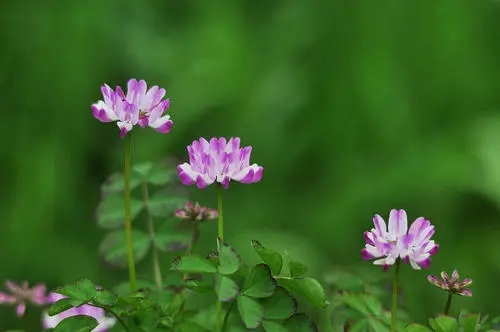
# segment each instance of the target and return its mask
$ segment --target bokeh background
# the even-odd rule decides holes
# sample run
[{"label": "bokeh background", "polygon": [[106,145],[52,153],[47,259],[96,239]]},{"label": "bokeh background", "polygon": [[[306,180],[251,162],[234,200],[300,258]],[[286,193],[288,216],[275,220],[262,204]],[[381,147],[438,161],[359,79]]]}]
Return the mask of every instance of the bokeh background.
[{"label": "bokeh background", "polygon": [[[474,278],[473,298],[454,301],[454,310],[462,307],[498,315],[498,275],[500,271],[500,93],[500,3],[492,0],[395,1],[225,0],[211,1],[152,0],[148,1],[114,0],[59,1],[3,0],[0,6],[0,211],[0,280],[42,282],[52,287],[86,276],[108,288],[126,278],[126,272],[112,271],[102,264],[96,249],[105,232],[95,226],[94,212],[99,199],[99,186],[108,174],[122,169],[124,145],[115,125],[100,123],[91,116],[90,104],[101,98],[99,87],[104,83],[123,86],[131,76],[165,87],[171,100],[172,132],[165,137],[150,130],[135,131],[133,161],[159,160],[168,156],[187,159],[186,145],[201,136],[240,136],[244,145],[253,145],[252,161],[265,166],[264,179],[257,185],[232,184],[224,194],[227,239],[249,256],[251,238],[290,252],[310,265],[312,275],[321,278],[331,269],[369,264],[360,259],[364,230],[369,230],[374,212],[386,216],[392,207],[406,208],[411,219],[426,215],[436,226],[435,239],[442,245],[429,271],[433,273],[458,268],[462,275]],[[443,307],[446,295],[432,288],[426,280],[427,271],[413,271],[407,267],[402,272],[406,307],[420,323]],[[23,327],[10,307],[0,308],[0,329]],[[202,191],[190,187],[191,196],[209,207],[216,204],[215,186]],[[29,331],[39,330],[39,311],[28,307]],[[202,243],[209,248],[215,235],[215,224],[202,235]],[[382,275],[380,268],[372,267],[367,273]],[[148,274],[148,264],[139,266],[139,273]]]}]

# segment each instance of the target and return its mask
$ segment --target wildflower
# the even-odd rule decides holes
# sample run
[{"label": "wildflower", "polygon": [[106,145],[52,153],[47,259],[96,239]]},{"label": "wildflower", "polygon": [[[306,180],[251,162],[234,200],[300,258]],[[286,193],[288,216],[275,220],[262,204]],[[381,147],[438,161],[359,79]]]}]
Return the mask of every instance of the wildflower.
[{"label": "wildflower", "polygon": [[40,306],[47,303],[47,299],[45,295],[46,291],[46,287],[42,284],[37,284],[30,289],[26,280],[20,285],[10,281],[6,281],[6,286],[9,290],[11,294],[0,292],[0,303],[5,304],[17,304],[16,313],[18,317],[22,317],[24,315],[26,308],[26,302],[30,302],[36,306]]},{"label": "wildflower", "polygon": [[393,209],[390,213],[388,226],[381,216],[377,214],[373,219],[375,227],[368,232],[364,233],[366,244],[362,252],[363,259],[368,260],[374,258],[379,258],[373,262],[377,265],[383,265],[385,269],[394,264],[398,258],[402,259],[405,263],[409,263],[415,269],[426,268],[430,266],[431,261],[430,256],[436,253],[439,247],[434,241],[430,239],[434,233],[434,227],[429,221],[422,217],[418,218],[413,222],[408,231],[408,224],[406,210],[397,210]]},{"label": "wildflower", "polygon": [[224,188],[228,187],[230,180],[234,180],[243,183],[255,183],[261,180],[263,173],[263,167],[256,164],[250,164],[251,145],[240,149],[240,138],[230,138],[227,143],[225,138],[212,138],[209,143],[206,139],[201,138],[187,147],[190,161],[177,166],[178,173],[184,185],[190,185],[196,184],[199,188],[203,188],[211,184],[216,181],[222,184]]},{"label": "wildflower", "polygon": [[[104,310],[90,305],[85,304],[78,307],[71,308],[53,316],[49,316],[47,312],[44,312],[42,319],[42,324],[45,329],[51,328],[55,328],[60,322],[66,318],[79,315],[89,316],[95,318],[99,324],[92,332],[105,332],[113,326],[116,322],[115,318],[107,317]],[[61,299],[66,298],[67,297],[57,293],[53,292],[49,294],[49,299],[50,303],[54,303]]]},{"label": "wildflower", "polygon": [[438,287],[450,293],[468,297],[472,297],[472,293],[470,289],[466,288],[468,286],[472,283],[472,279],[466,277],[463,281],[459,281],[459,275],[456,269],[452,273],[451,279],[445,271],[441,272],[441,276],[442,280],[437,277],[433,275],[429,275],[427,278],[429,282]]},{"label": "wildflower", "polygon": [[143,80],[130,79],[128,83],[126,96],[120,86],[116,86],[116,91],[106,84],[101,87],[104,100],[100,100],[91,106],[94,117],[103,122],[110,122],[117,121],[122,139],[137,124],[143,128],[147,126],[151,127],[161,133],[168,133],[173,125],[169,115],[162,115],[170,106],[170,99],[162,100],[166,93],[165,89],[154,86],[147,90],[147,83]]},{"label": "wildflower", "polygon": [[209,208],[200,206],[198,202],[194,204],[188,201],[182,209],[176,209],[175,216],[180,219],[201,222],[199,221],[204,221],[216,219],[218,216],[218,211],[214,209]]}]

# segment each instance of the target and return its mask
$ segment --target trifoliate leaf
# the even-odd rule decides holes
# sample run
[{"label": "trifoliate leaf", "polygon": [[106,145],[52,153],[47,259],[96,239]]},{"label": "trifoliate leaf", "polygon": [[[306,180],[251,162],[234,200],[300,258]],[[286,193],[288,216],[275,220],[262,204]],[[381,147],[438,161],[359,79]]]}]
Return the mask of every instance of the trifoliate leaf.
[{"label": "trifoliate leaf", "polygon": [[175,261],[172,267],[173,270],[177,270],[181,272],[188,273],[216,273],[217,269],[215,265],[211,262],[204,258],[200,257],[196,255],[190,255],[181,257]]},{"label": "trifoliate leaf", "polygon": [[[116,230],[106,235],[99,246],[99,252],[106,262],[113,266],[120,268],[123,268],[127,266],[127,258],[126,235],[124,230]],[[140,262],[146,256],[151,245],[151,241],[148,235],[141,231],[136,230],[132,230],[132,238],[134,259],[135,263]]]},{"label": "trifoliate leaf", "polygon": [[318,330],[314,323],[310,322],[312,321],[304,314],[300,313],[291,317],[284,322],[283,326],[290,332],[317,332]]},{"label": "trifoliate leaf", "polygon": [[219,264],[218,269],[221,274],[225,275],[229,275],[233,274],[238,271],[241,264],[241,259],[239,255],[234,248],[225,243],[224,244],[219,238],[218,241],[220,250],[219,259]]},{"label": "trifoliate leaf", "polygon": [[72,316],[64,319],[54,328],[53,332],[90,332],[96,328],[99,323],[95,318],[88,316],[80,315]]},{"label": "trifoliate leaf", "polygon": [[264,315],[265,319],[276,320],[283,320],[288,318],[296,313],[297,307],[297,303],[295,299],[285,289],[281,287],[277,287],[274,293],[271,297],[263,299],[261,303],[264,309]]},{"label": "trifoliate leaf", "polygon": [[263,320],[264,316],[264,310],[262,306],[255,300],[247,296],[243,295],[239,295],[237,299],[238,309],[241,317],[246,328],[250,329],[254,329],[260,326]]},{"label": "trifoliate leaf", "polygon": [[217,274],[214,278],[214,288],[219,300],[222,302],[226,302],[230,301],[236,297],[239,293],[239,289],[236,283],[232,280],[229,277]]},{"label": "trifoliate leaf", "polygon": [[325,308],[327,304],[325,291],[321,285],[318,281],[312,278],[306,278],[286,279],[282,278],[284,279],[279,279],[279,284],[296,296],[301,297],[308,301],[312,305],[318,308]]},{"label": "trifoliate leaf", "polygon": [[252,240],[252,246],[263,262],[269,266],[271,270],[273,275],[277,275],[280,273],[283,266],[283,259],[280,253],[275,250],[264,247],[260,242],[256,240]]},{"label": "trifoliate leaf", "polygon": [[[112,229],[120,227],[125,224],[125,213],[124,198],[120,195],[107,195],[99,204],[96,211],[97,217],[97,225],[105,229]],[[130,204],[131,220],[134,220],[141,211],[143,209],[144,205],[142,201],[131,198]]]},{"label": "trifoliate leaf", "polygon": [[276,281],[272,277],[270,268],[264,264],[258,264],[250,271],[245,280],[243,294],[251,297],[258,298],[263,298],[271,296],[274,292],[276,288]]}]

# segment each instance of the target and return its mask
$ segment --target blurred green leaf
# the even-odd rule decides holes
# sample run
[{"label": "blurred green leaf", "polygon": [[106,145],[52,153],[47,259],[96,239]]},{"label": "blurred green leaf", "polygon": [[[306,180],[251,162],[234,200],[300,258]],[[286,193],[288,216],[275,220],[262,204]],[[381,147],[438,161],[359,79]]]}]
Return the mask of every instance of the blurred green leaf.
[{"label": "blurred green leaf", "polygon": [[176,260],[173,264],[171,269],[186,273],[217,273],[217,267],[211,262],[204,258],[200,257],[196,255],[189,255],[187,256],[183,256]]},{"label": "blurred green leaf", "polygon": [[479,331],[481,327],[480,322],[480,315],[478,314],[462,314],[459,316],[460,332],[475,332]]},{"label": "blurred green leaf", "polygon": [[95,318],[88,316],[79,315],[75,316],[69,317],[63,320],[54,328],[54,332],[90,332],[98,326],[98,322]]},{"label": "blurred green leaf", "polygon": [[429,319],[429,323],[432,328],[435,332],[457,332],[458,330],[458,323],[456,319],[452,317],[448,316],[441,315],[437,317]]},{"label": "blurred green leaf", "polygon": [[116,301],[118,296],[106,290],[98,290],[96,295],[94,298],[94,302],[100,305],[105,306],[112,306]]},{"label": "blurred green leaf", "polygon": [[[124,230],[117,230],[107,234],[101,242],[99,248],[99,252],[106,262],[115,267],[122,268],[127,267],[127,259],[126,236]],[[148,235],[141,231],[137,230],[132,230],[132,233],[134,260],[136,264],[145,258],[151,245],[151,241]]]},{"label": "blurred green leaf", "polygon": [[150,212],[152,216],[159,217],[166,217],[173,216],[174,212],[178,209],[183,207],[186,201],[186,197],[177,196],[171,193],[163,192],[157,192],[149,199],[148,206]]},{"label": "blurred green leaf", "polygon": [[[101,189],[102,193],[105,195],[111,194],[120,193],[124,191],[124,177],[123,173],[114,173],[109,176],[106,181],[102,184]],[[130,181],[130,190],[133,190],[134,188],[138,187],[141,182],[140,178],[132,173]]]},{"label": "blurred green leaf", "polygon": [[[120,227],[124,225],[125,221],[125,216],[124,197],[120,195],[108,195],[100,202],[96,211],[97,217],[97,225],[105,229],[112,229]],[[130,204],[131,220],[135,219],[141,211],[143,209],[144,205],[142,201],[131,198]]]},{"label": "blurred green leaf", "polygon": [[192,238],[188,235],[171,233],[173,234],[161,233],[155,233],[153,240],[154,246],[159,250],[165,252],[175,252],[182,251],[187,249]]},{"label": "blurred green leaf", "polygon": [[321,285],[318,281],[312,278],[297,278],[293,279],[283,278],[278,279],[278,284],[286,289],[294,295],[302,298],[308,301],[312,305],[318,308],[325,308],[327,304],[325,291]]},{"label": "blurred green leaf", "polygon": [[251,297],[258,298],[262,298],[271,296],[276,288],[276,282],[272,277],[270,268],[264,264],[258,264],[250,271],[245,280],[243,294]]},{"label": "blurred green leaf", "polygon": [[263,320],[264,316],[264,310],[260,304],[255,300],[249,297],[242,294],[238,296],[237,301],[238,305],[238,309],[241,317],[246,328],[250,329],[254,329],[260,326]]},{"label": "blurred green leaf", "polygon": [[386,332],[390,331],[390,327],[378,319],[374,318],[369,318],[368,321],[368,323],[370,327],[370,331],[377,332]]},{"label": "blurred green leaf", "polygon": [[264,328],[265,332],[288,332],[288,330],[280,324],[275,322],[269,321],[264,320],[262,323],[262,327]]},{"label": "blurred green leaf", "polygon": [[281,271],[283,264],[283,259],[280,253],[275,250],[264,247],[260,242],[256,240],[252,240],[252,245],[254,249],[261,259],[265,263],[269,266],[273,274],[274,275],[278,275]]},{"label": "blurred green leaf", "polygon": [[274,293],[271,297],[266,298],[261,301],[261,303],[264,309],[264,315],[265,319],[270,319],[283,320],[288,318],[296,313],[297,307],[297,303],[295,299],[289,294],[287,290],[281,287],[277,287]]},{"label": "blurred green leaf", "polygon": [[432,330],[426,326],[418,324],[410,324],[404,329],[408,332],[431,332]]},{"label": "blurred green leaf", "polygon": [[181,332],[209,332],[211,331],[198,324],[194,322],[186,321],[188,322],[182,322],[178,325],[176,327],[176,331]]},{"label": "blurred green leaf", "polygon": [[215,291],[218,297],[221,302],[226,302],[230,301],[236,297],[239,293],[239,289],[236,283],[228,277],[218,274],[214,276]]},{"label": "blurred green leaf", "polygon": [[229,275],[233,274],[238,271],[238,270],[241,265],[241,259],[239,255],[234,248],[227,244],[228,243],[223,243],[221,239],[218,239],[218,244],[220,249],[219,260],[219,264],[218,269],[221,274],[225,275]]},{"label": "blurred green leaf", "polygon": [[290,268],[291,277],[300,277],[304,275],[305,275],[308,270],[307,266],[299,262],[291,260],[289,268]]},{"label": "blurred green leaf", "polygon": [[289,332],[317,332],[318,330],[314,323],[304,314],[302,313],[298,313],[300,314],[296,314],[285,321],[283,325]]}]

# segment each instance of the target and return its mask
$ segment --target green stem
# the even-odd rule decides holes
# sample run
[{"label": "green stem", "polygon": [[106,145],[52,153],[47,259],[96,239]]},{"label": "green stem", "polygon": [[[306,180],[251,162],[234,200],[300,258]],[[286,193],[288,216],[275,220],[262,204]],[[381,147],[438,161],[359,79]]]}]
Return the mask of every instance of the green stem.
[{"label": "green stem", "polygon": [[395,266],[395,272],[393,282],[392,304],[391,317],[391,326],[390,330],[391,332],[395,332],[396,330],[397,316],[397,309],[398,287],[398,277],[400,264],[400,260],[399,257],[396,261]]},{"label": "green stem", "polygon": [[[186,256],[191,255],[193,252],[194,246],[197,240],[199,223],[196,221],[192,221],[192,232],[191,239],[188,245],[188,248],[186,252]],[[184,273],[183,278],[184,282],[185,281],[188,279],[189,273]]]},{"label": "green stem", "polygon": [[[152,218],[149,207],[149,194],[147,181],[143,181],[143,199],[146,213],[147,217],[146,216],[148,234],[152,243],[154,243],[154,227]],[[159,261],[159,256],[157,248],[153,245],[151,249],[153,258],[153,271],[156,284],[159,292],[162,288],[162,278]]]},{"label": "green stem", "polygon": [[125,180],[125,229],[126,237],[127,257],[129,274],[129,278],[131,291],[136,291],[136,279],[134,259],[133,251],[132,232],[131,221],[130,194],[131,196],[130,189],[131,163],[131,144],[132,138],[129,132],[126,144],[125,159],[124,182]]},{"label": "green stem", "polygon": [[224,318],[221,330],[221,332],[224,332],[227,326],[228,320],[231,312],[234,306],[235,300],[233,300],[229,305],[229,306],[225,315]]},{"label": "green stem", "polygon": [[[222,187],[220,183],[217,184],[218,192],[218,238],[217,243],[219,255],[220,253],[219,243],[223,241],[224,232],[223,229],[224,224],[223,222],[223,218],[222,195]],[[222,302],[217,300],[216,311],[216,332],[222,332]]]},{"label": "green stem", "polygon": [[451,305],[452,295],[454,295],[450,292],[448,295],[447,301],[445,307],[444,311],[444,315],[448,315]]}]

